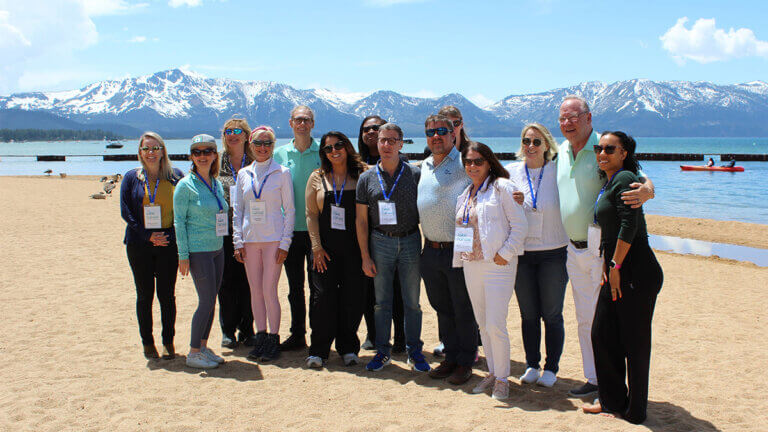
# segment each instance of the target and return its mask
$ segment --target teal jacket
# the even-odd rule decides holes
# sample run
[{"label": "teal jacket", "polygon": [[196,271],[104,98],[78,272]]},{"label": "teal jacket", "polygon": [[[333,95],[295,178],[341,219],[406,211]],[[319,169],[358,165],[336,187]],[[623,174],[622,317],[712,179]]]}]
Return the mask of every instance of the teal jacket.
[{"label": "teal jacket", "polygon": [[190,173],[177,183],[174,193],[174,223],[179,259],[189,259],[189,252],[207,252],[219,250],[223,247],[223,238],[216,235],[215,229],[216,215],[220,210],[220,205],[224,212],[228,211],[228,207],[221,182],[213,179],[213,189],[216,193],[216,197],[196,175]]}]

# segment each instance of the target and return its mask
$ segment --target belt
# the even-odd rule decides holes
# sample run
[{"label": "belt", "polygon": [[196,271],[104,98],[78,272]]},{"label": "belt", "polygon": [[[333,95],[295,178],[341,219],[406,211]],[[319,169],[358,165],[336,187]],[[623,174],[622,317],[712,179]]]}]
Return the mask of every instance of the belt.
[{"label": "belt", "polygon": [[454,243],[452,242],[437,242],[431,241],[425,238],[425,247],[427,247],[435,249],[448,249],[453,248]]},{"label": "belt", "polygon": [[385,236],[390,237],[398,237],[398,238],[407,236],[412,234],[418,232],[418,227],[415,227],[409,231],[397,233],[399,232],[391,233],[382,231],[378,229],[374,229],[374,231]]},{"label": "belt", "polygon": [[570,240],[571,243],[578,249],[584,249],[588,247],[588,242],[586,241],[578,241]]}]

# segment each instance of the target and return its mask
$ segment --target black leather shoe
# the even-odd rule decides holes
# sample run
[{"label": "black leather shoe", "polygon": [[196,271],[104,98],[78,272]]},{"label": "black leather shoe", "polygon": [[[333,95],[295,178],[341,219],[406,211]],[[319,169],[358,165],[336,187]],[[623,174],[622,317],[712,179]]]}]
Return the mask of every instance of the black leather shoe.
[{"label": "black leather shoe", "polygon": [[468,366],[464,366],[458,365],[454,370],[452,374],[448,377],[447,382],[454,385],[461,385],[467,382],[471,378],[472,374],[472,368]]},{"label": "black leather shoe", "polygon": [[301,349],[306,348],[306,344],[305,335],[301,335],[291,334],[279,347],[280,351],[289,351]]},{"label": "black leather shoe", "polygon": [[435,368],[431,370],[428,374],[431,378],[436,379],[443,379],[451,376],[454,371],[458,365],[455,363],[444,360]]},{"label": "black leather shoe", "polygon": [[238,343],[234,336],[232,335],[223,334],[222,339],[221,346],[227,348],[233,349],[237,347]]},{"label": "black leather shoe", "polygon": [[567,393],[573,397],[583,397],[590,396],[598,392],[598,386],[588,382],[583,385],[577,388],[572,389]]}]

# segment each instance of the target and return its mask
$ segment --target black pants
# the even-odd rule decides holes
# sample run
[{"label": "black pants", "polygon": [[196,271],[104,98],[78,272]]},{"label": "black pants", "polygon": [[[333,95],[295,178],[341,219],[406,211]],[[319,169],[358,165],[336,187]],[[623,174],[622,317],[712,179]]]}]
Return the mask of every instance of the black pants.
[{"label": "black pants", "polygon": [[359,248],[346,251],[327,251],[332,259],[327,262],[327,270],[321,273],[313,271],[311,280],[312,284],[309,317],[312,330],[309,355],[328,358],[331,345],[334,340],[337,354],[359,353],[360,345],[357,331],[362,318],[366,294],[362,288],[365,277],[362,272]]},{"label": "black pants", "polygon": [[[600,400],[603,410],[620,414],[629,422],[639,424],[645,420],[647,407],[651,348],[651,323],[657,296],[662,283],[645,284],[635,281],[622,281],[622,296],[615,301],[611,300],[611,291],[608,283],[601,287],[592,328],[592,340],[599,391]],[[622,267],[622,278],[626,275]],[[627,389],[625,379],[629,385]]]},{"label": "black pants", "polygon": [[[393,280],[393,289],[392,318],[394,329],[394,345],[405,346],[404,313],[401,289],[398,273],[396,270]],[[376,304],[374,283],[372,278],[364,276],[365,295],[365,306],[364,315],[367,331],[367,339],[375,345],[376,337],[375,316],[374,309]]]},{"label": "black pants", "polygon": [[478,327],[475,320],[472,305],[468,294],[462,268],[452,268],[453,248],[439,249],[425,247],[422,252],[420,264],[420,270],[430,304],[437,313],[438,323],[441,339],[445,347],[445,357],[447,362],[454,363],[464,366],[473,366],[478,340]]},{"label": "black pants", "polygon": [[149,244],[145,245],[127,244],[126,248],[128,260],[133,274],[137,292],[136,310],[140,333],[143,345],[154,345],[153,331],[152,302],[156,291],[161,310],[162,332],[162,345],[169,345],[173,343],[175,332],[176,309],[175,298],[175,288],[178,266],[178,254],[176,246],[156,247]]},{"label": "black pants", "polygon": [[290,332],[292,335],[303,336],[306,334],[306,309],[304,285],[305,279],[305,271],[310,285],[312,285],[311,262],[311,243],[307,231],[294,231],[292,240],[284,266],[289,286],[289,292],[288,297],[291,313],[291,323]]},{"label": "black pants", "polygon": [[219,307],[219,320],[222,333],[231,337],[235,337],[235,331],[239,329],[241,339],[254,335],[253,316],[250,297],[250,290],[244,266],[234,258],[234,248],[231,236],[225,236],[223,240],[224,246],[224,270],[222,282],[218,295]]}]

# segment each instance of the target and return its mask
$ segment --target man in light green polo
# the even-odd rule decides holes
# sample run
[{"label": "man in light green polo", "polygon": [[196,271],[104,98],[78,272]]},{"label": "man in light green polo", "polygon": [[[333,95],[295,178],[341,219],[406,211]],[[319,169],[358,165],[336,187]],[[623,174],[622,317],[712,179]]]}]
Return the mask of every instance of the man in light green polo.
[{"label": "man in light green polo", "polygon": [[295,212],[295,222],[292,242],[284,266],[289,285],[289,293],[288,298],[291,311],[291,335],[281,345],[281,351],[289,351],[306,347],[306,310],[304,286],[306,274],[311,287],[311,263],[310,258],[311,246],[306,223],[306,213],[305,190],[310,174],[320,167],[319,144],[311,135],[314,124],[314,113],[309,107],[304,105],[293,108],[289,122],[295,138],[288,144],[275,149],[273,159],[290,170],[293,182]]}]

